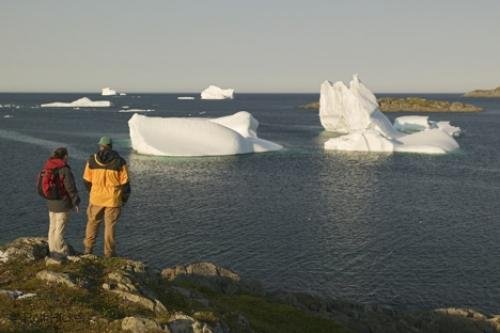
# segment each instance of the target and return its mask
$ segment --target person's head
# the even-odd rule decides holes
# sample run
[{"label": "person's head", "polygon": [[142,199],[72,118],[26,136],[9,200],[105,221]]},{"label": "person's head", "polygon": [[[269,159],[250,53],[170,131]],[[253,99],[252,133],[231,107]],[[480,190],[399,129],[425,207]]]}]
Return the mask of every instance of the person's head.
[{"label": "person's head", "polygon": [[100,150],[111,149],[112,149],[112,139],[106,136],[102,136],[104,137],[101,137],[98,143]]},{"label": "person's head", "polygon": [[60,147],[56,149],[52,152],[51,158],[66,160],[68,159],[68,152],[67,148],[63,147]]}]

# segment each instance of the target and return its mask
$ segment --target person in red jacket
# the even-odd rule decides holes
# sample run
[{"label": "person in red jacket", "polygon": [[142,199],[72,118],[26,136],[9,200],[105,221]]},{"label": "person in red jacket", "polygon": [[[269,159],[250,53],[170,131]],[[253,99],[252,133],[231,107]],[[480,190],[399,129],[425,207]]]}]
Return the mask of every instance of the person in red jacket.
[{"label": "person in red jacket", "polygon": [[69,255],[69,248],[64,239],[64,230],[69,220],[70,212],[74,208],[78,213],[79,207],[80,199],[73,175],[67,161],[69,157],[67,148],[62,147],[56,149],[45,163],[44,170],[49,170],[56,175],[55,180],[58,194],[56,198],[52,199],[47,199],[47,203],[49,212],[49,222],[48,241],[50,256],[59,259]]}]

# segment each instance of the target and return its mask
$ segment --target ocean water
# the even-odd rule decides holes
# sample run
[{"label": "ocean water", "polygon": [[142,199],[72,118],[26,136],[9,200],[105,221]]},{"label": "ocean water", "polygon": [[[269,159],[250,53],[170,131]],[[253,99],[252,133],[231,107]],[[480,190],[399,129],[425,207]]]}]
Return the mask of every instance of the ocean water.
[{"label": "ocean water", "polygon": [[[96,150],[98,137],[109,134],[115,141],[115,147],[129,163],[132,180],[132,194],[117,228],[118,251],[121,255],[143,260],[160,268],[181,263],[209,260],[231,268],[246,278],[258,279],[268,288],[304,292],[358,302],[384,304],[409,309],[425,309],[446,306],[472,307],[487,312],[500,313],[500,124],[500,99],[465,99],[457,95],[420,95],[431,98],[468,101],[484,107],[486,111],[476,114],[430,114],[432,120],[450,120],[465,131],[459,140],[461,151],[445,156],[402,154],[392,155],[323,151],[323,143],[333,134],[323,131],[316,112],[301,110],[298,106],[318,99],[318,94],[238,94],[233,101],[179,101],[175,97],[195,94],[134,94],[109,98],[116,106],[106,109],[41,109],[38,104],[57,100],[68,101],[84,96],[95,99],[101,96],[89,94],[0,94],[0,185],[0,244],[24,236],[43,236],[47,233],[48,216],[45,203],[35,192],[35,177],[52,149],[63,144],[69,148],[71,164],[86,208],[88,198],[81,179],[85,159]],[[251,112],[260,122],[259,137],[281,143],[286,149],[279,152],[224,157],[176,158],[140,156],[131,150],[127,122],[132,114],[116,112],[126,105],[132,108],[155,109],[149,116],[217,117],[243,110]],[[84,212],[72,215],[66,234],[68,241],[81,251],[86,219]],[[102,252],[102,232],[97,251]],[[401,114],[388,114],[391,119]]]}]

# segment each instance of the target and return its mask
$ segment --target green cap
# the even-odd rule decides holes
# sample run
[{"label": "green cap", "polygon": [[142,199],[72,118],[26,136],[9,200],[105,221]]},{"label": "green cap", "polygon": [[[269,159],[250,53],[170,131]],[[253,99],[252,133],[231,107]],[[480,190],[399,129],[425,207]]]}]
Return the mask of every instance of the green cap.
[{"label": "green cap", "polygon": [[100,145],[111,145],[112,143],[112,142],[111,138],[107,137],[108,136],[105,136],[101,137],[98,143]]}]

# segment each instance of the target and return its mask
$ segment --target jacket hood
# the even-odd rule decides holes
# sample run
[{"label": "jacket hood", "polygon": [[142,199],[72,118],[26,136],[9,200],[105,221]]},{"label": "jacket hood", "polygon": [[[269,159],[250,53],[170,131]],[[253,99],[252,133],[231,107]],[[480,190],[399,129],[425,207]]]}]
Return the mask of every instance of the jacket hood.
[{"label": "jacket hood", "polygon": [[44,168],[49,169],[60,168],[65,167],[69,167],[66,162],[62,159],[58,158],[49,158],[46,162]]},{"label": "jacket hood", "polygon": [[105,149],[100,151],[95,154],[96,161],[102,164],[108,164],[116,159],[120,157],[118,153],[113,150],[109,149]]}]

